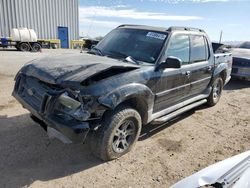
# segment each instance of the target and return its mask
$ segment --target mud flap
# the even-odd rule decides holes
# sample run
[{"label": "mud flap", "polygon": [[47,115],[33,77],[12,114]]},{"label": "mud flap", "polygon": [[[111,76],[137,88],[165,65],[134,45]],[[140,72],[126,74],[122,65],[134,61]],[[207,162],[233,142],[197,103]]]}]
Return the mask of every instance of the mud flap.
[{"label": "mud flap", "polygon": [[56,138],[60,140],[62,142],[66,144],[69,144],[73,142],[68,138],[65,136],[60,132],[55,129],[48,126],[47,129],[47,134],[50,139]]}]

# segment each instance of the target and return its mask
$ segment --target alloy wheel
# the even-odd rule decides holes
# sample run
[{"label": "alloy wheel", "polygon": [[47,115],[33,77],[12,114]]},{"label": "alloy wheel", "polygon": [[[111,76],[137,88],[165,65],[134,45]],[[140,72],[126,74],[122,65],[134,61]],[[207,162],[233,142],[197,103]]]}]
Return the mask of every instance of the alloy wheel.
[{"label": "alloy wheel", "polygon": [[136,132],[135,124],[134,123],[131,119],[127,119],[119,126],[115,132],[113,139],[113,141],[112,146],[114,151],[118,153],[121,153],[128,149],[133,142],[135,138]]}]

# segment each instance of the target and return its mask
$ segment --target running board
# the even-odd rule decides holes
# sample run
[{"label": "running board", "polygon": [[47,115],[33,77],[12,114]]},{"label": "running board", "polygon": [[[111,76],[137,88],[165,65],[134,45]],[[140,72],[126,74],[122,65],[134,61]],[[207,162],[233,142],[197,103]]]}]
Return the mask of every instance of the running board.
[{"label": "running board", "polygon": [[151,122],[153,124],[160,124],[170,120],[171,119],[185,112],[190,110],[207,102],[207,99],[202,99],[204,100],[201,100],[186,106],[166,115],[156,119]]}]

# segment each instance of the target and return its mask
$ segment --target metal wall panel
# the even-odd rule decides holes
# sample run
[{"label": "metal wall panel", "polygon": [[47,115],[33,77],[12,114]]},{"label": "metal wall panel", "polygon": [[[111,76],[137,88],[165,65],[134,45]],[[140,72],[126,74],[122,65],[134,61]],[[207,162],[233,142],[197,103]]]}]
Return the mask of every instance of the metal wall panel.
[{"label": "metal wall panel", "polygon": [[0,0],[0,37],[5,37],[10,36],[10,31],[12,28],[25,27],[34,29],[37,33],[39,39],[54,39],[58,38],[58,34],[57,27],[59,26],[68,27],[69,35],[69,40],[78,39],[79,33],[79,19],[78,0]]}]

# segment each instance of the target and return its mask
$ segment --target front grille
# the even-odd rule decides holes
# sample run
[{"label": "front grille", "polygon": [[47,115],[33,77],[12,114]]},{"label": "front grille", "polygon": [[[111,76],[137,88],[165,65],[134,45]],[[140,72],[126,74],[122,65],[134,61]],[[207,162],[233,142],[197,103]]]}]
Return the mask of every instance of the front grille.
[{"label": "front grille", "polygon": [[233,66],[248,67],[250,67],[250,59],[237,57],[233,57]]},{"label": "front grille", "polygon": [[23,76],[25,75],[20,75],[17,79],[16,85],[18,84],[17,88],[16,86],[15,88],[15,92],[27,103],[31,106],[37,111],[40,111],[41,109],[43,100],[49,90],[54,90],[52,89],[51,89],[44,83],[33,77]]}]

